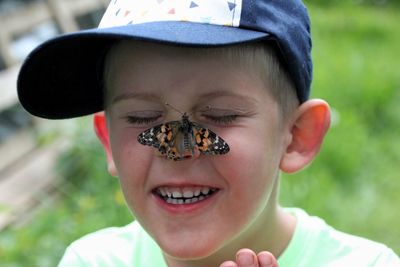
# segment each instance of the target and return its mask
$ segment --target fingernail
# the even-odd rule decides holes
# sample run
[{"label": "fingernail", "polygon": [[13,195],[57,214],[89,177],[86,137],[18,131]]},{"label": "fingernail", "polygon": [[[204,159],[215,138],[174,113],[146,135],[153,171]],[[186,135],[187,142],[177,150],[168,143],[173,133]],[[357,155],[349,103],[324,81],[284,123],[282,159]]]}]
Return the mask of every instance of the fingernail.
[{"label": "fingernail", "polygon": [[262,267],[266,267],[272,265],[273,262],[271,256],[266,254],[260,254],[258,255],[259,263],[260,263]]},{"label": "fingernail", "polygon": [[239,253],[238,256],[238,261],[241,267],[242,266],[253,266],[254,262],[254,259],[252,255],[248,253]]},{"label": "fingernail", "polygon": [[224,263],[219,266],[222,267],[236,267],[237,266],[236,263],[232,262],[224,262]]}]

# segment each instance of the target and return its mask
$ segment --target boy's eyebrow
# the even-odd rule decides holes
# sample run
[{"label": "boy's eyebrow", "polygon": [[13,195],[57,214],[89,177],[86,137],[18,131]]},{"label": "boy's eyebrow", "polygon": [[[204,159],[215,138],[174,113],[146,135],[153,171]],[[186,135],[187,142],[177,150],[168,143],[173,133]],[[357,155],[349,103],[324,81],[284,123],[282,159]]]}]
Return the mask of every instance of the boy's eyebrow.
[{"label": "boy's eyebrow", "polygon": [[[155,94],[144,92],[136,93],[138,92],[126,92],[128,93],[123,93],[118,95],[113,98],[112,98],[111,102],[114,104],[121,101],[131,99],[135,99],[151,101],[162,101],[161,97]],[[219,90],[199,95],[200,100],[201,99],[207,99],[221,97],[234,97],[239,98],[244,101],[251,102],[255,104],[257,103],[256,99],[253,98],[248,96],[249,95],[235,93],[228,90]]]},{"label": "boy's eyebrow", "polygon": [[221,97],[234,97],[239,98],[245,101],[251,102],[255,104],[257,103],[256,99],[244,94],[235,93],[228,90],[217,90],[219,91],[215,91],[207,93],[200,95],[200,98],[207,99]]},{"label": "boy's eyebrow", "polygon": [[146,92],[139,93],[133,92],[129,92],[127,93],[123,93],[114,97],[112,100],[112,102],[113,104],[120,101],[131,99],[147,100],[158,101],[162,99],[158,96],[154,94]]}]

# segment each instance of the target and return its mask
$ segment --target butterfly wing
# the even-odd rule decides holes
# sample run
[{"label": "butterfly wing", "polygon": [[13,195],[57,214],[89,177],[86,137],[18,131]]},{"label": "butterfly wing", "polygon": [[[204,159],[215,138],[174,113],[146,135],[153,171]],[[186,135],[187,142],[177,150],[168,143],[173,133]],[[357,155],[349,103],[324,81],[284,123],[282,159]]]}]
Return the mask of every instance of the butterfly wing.
[{"label": "butterfly wing", "polygon": [[[137,139],[140,144],[156,147],[160,153],[170,159],[177,161],[186,158],[196,157],[199,153],[207,155],[220,155],[228,153],[230,149],[228,144],[220,137],[210,130],[196,123],[187,120],[186,122],[178,121],[173,121],[158,125],[152,128],[146,130],[138,135]],[[183,126],[184,123],[187,126]]]},{"label": "butterfly wing", "polygon": [[146,130],[138,135],[137,140],[140,144],[144,145],[153,146],[157,148],[160,144],[160,140],[158,140],[157,136],[161,131],[162,124],[161,124],[151,128],[150,128]]},{"label": "butterfly wing", "polygon": [[158,149],[161,154],[163,155],[167,154],[174,145],[174,141],[176,136],[176,132],[178,128],[180,121],[173,121],[167,123],[158,125],[152,128],[146,130],[138,135],[137,139],[140,144],[145,145],[152,146]]},{"label": "butterfly wing", "polygon": [[197,147],[202,154],[220,155],[228,153],[230,149],[228,144],[220,137],[214,133],[214,132],[195,123],[191,122],[193,128],[193,132]]}]

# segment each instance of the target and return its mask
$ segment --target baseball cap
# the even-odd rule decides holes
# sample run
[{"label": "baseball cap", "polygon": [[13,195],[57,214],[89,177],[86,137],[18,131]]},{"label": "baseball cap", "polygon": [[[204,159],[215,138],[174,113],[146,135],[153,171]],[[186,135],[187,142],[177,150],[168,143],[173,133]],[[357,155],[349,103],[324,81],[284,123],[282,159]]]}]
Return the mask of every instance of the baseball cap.
[{"label": "baseball cap", "polygon": [[301,0],[111,0],[98,28],[61,35],[45,42],[32,51],[25,60],[18,76],[17,89],[20,102],[27,111],[36,116],[51,119],[60,119],[77,117],[103,111],[102,67],[104,57],[107,51],[116,41],[124,39],[147,41],[173,45],[199,47],[218,47],[258,41],[272,41],[276,43],[281,58],[296,88],[298,98],[301,103],[308,99],[312,77],[310,23],[307,10]]}]

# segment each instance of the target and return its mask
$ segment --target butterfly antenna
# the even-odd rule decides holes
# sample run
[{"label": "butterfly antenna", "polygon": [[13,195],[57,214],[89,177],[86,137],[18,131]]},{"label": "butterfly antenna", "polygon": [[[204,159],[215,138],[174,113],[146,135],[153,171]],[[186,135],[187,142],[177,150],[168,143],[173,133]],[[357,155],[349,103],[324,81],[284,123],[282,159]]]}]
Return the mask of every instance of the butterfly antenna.
[{"label": "butterfly antenna", "polygon": [[184,113],[170,104],[167,102],[165,102],[165,105],[171,108],[176,111],[182,115],[186,114]]}]

